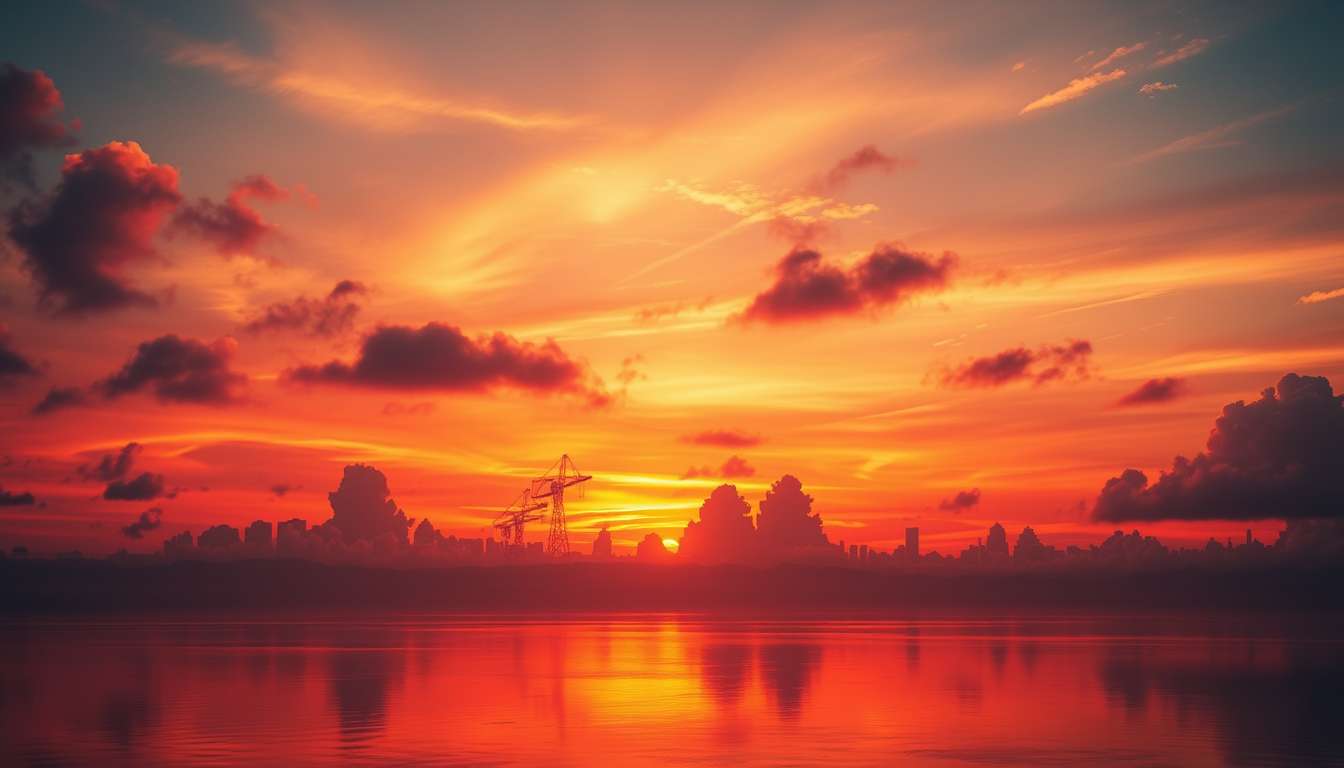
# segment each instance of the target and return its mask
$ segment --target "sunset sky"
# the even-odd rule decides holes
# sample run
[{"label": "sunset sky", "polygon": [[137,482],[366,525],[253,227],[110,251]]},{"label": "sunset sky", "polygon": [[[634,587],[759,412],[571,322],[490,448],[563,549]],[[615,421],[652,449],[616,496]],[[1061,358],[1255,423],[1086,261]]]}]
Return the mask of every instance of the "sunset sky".
[{"label": "sunset sky", "polygon": [[[1118,526],[1090,521],[1102,485],[1131,466],[1154,475],[1177,455],[1200,452],[1223,405],[1256,397],[1290,371],[1344,385],[1344,157],[1340,5],[1056,3],[912,4],[474,4],[140,3],[94,0],[8,8],[0,39],[4,223],[9,232],[0,261],[0,490],[0,544],[41,550],[152,551],[177,531],[295,517],[322,522],[345,463],[375,464],[406,513],[458,536],[479,536],[531,478],[566,453],[595,480],[570,505],[571,539],[582,551],[604,525],[624,552],[650,531],[674,538],[725,475],[754,506],[782,473],[800,477],[831,539],[891,549],[917,524],[925,548],[955,554],[998,519],[1014,534],[1028,523],[1050,544],[1097,542]],[[161,489],[108,500],[98,461],[137,442],[125,479],[162,474]],[[1242,521],[1138,525],[1173,545],[1243,534]],[[135,540],[121,529],[155,506],[163,524]],[[1283,524],[1271,520],[1251,525],[1267,541]]]}]

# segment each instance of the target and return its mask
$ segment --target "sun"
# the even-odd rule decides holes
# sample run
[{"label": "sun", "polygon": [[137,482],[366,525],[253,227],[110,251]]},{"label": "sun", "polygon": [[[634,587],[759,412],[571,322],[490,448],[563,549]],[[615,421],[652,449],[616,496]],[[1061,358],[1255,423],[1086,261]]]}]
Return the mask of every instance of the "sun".
[{"label": "sun", "polygon": [[677,550],[679,547],[679,540],[672,538],[665,538],[662,540],[664,545],[668,550],[673,551]]}]

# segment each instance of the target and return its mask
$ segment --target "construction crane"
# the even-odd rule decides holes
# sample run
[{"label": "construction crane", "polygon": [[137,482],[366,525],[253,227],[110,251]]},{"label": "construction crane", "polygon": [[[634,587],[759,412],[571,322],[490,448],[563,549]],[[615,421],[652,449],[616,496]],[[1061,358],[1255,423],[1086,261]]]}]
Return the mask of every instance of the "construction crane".
[{"label": "construction crane", "polygon": [[[531,500],[550,499],[551,509],[551,521],[547,547],[547,554],[559,557],[567,555],[569,551],[564,506],[565,489],[590,480],[593,476],[580,474],[569,455],[565,454],[543,475],[533,480],[529,490],[529,495]],[[582,488],[577,492],[582,493]]]},{"label": "construction crane", "polygon": [[522,548],[524,544],[524,524],[542,520],[543,516],[535,513],[547,507],[546,501],[535,502],[530,495],[530,488],[525,488],[517,499],[498,515],[493,522],[493,527],[499,530],[504,544]]}]

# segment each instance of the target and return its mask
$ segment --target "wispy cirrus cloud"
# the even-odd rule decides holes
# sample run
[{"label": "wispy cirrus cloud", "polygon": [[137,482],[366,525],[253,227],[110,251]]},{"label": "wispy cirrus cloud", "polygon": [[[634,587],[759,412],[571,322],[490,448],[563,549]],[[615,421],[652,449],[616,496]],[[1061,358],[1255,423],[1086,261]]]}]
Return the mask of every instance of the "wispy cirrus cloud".
[{"label": "wispy cirrus cloud", "polygon": [[1066,86],[1043,96],[1031,102],[1020,110],[1019,116],[1035,111],[1060,105],[1076,99],[1096,88],[1109,82],[1121,79],[1127,75],[1126,70],[1117,68],[1109,72],[1103,73],[1099,72],[1074,79]]},{"label": "wispy cirrus cloud", "polygon": [[1129,163],[1141,163],[1176,154],[1235,146],[1243,143],[1235,136],[1242,131],[1283,115],[1293,110],[1296,105],[1289,106],[1264,112],[1220,125],[1210,129],[1183,137],[1155,149],[1132,158]]},{"label": "wispy cirrus cloud", "polygon": [[1191,58],[1204,52],[1212,42],[1206,38],[1199,37],[1189,41],[1176,50],[1162,55],[1153,62],[1153,68],[1159,68]]},{"label": "wispy cirrus cloud", "polygon": [[1309,294],[1304,295],[1296,301],[1300,304],[1315,304],[1339,298],[1344,298],[1344,287],[1335,289],[1323,291],[1315,291]]},{"label": "wispy cirrus cloud", "polygon": [[433,120],[461,121],[486,124],[517,131],[547,130],[551,131],[575,129],[595,122],[591,116],[554,113],[514,111],[471,101],[418,92],[386,83],[362,83],[318,72],[289,67],[282,63],[244,52],[231,42],[220,43],[178,38],[169,47],[167,58],[170,63],[215,73],[239,85],[299,99],[329,109],[339,116],[371,128],[393,131],[414,130]]},{"label": "wispy cirrus cloud", "polygon": [[1146,43],[1139,42],[1129,46],[1122,46],[1116,48],[1104,58],[1094,64],[1089,68],[1093,71],[1099,70],[1111,64],[1120,59],[1141,51],[1146,48]]}]

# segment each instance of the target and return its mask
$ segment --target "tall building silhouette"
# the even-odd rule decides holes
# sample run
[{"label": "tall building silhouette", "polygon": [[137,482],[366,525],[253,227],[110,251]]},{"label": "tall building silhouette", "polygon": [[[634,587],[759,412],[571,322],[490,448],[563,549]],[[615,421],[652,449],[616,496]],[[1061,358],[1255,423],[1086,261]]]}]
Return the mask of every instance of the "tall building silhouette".
[{"label": "tall building silhouette", "polygon": [[905,553],[907,558],[912,562],[917,562],[920,556],[919,541],[919,527],[907,527],[905,533]]}]

